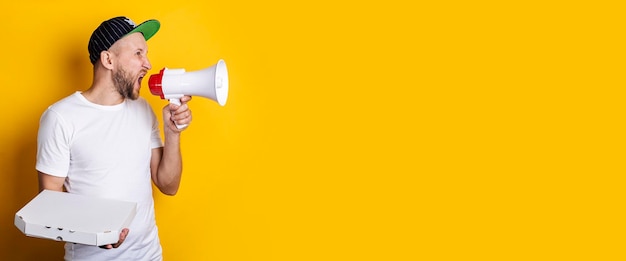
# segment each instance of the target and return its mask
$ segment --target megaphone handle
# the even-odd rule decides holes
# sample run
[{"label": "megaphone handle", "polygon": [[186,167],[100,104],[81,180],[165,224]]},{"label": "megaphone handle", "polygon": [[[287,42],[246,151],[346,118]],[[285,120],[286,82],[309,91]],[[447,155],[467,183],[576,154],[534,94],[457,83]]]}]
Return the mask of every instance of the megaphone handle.
[{"label": "megaphone handle", "polygon": [[[179,106],[181,105],[181,102],[179,98],[172,98],[174,99],[169,99],[170,103],[175,104]],[[178,129],[180,129],[184,128],[188,126],[188,124],[184,124],[180,125],[178,124],[174,124],[176,125]]]}]

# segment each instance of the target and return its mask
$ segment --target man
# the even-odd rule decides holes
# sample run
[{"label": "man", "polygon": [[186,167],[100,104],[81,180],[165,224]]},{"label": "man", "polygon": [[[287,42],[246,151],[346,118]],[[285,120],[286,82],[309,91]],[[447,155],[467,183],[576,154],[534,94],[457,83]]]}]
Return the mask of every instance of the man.
[{"label": "man", "polygon": [[39,188],[93,196],[137,202],[137,213],[129,227],[123,230],[118,243],[100,247],[69,243],[65,243],[65,260],[162,260],[162,253],[155,220],[151,181],[163,194],[172,195],[178,192],[182,170],[182,160],[180,148],[180,135],[182,130],[177,128],[175,124],[190,124],[192,115],[186,103],[192,98],[188,96],[181,98],[181,106],[169,104],[162,109],[165,141],[161,141],[158,121],[150,106],[139,94],[142,80],[152,67],[147,56],[148,48],[146,42],[160,29],[160,23],[156,20],[149,20],[137,26],[133,21],[125,17],[116,17],[104,22],[93,31],[88,46],[89,55],[93,68],[93,83],[87,90],[77,92],[53,104],[41,116],[39,131],[36,169],[39,174]]}]

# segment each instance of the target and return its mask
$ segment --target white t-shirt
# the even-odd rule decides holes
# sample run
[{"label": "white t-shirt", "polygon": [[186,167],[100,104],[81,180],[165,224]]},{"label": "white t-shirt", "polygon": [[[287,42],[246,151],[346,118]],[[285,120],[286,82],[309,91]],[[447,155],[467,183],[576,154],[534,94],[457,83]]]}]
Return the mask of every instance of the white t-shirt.
[{"label": "white t-shirt", "polygon": [[137,213],[129,228],[129,234],[122,245],[115,249],[102,249],[98,247],[71,243],[65,243],[65,260],[162,260],[162,254],[155,219],[150,169],[151,149],[163,146],[159,133],[159,124],[149,104],[142,98],[133,101],[126,99],[123,103],[112,106],[103,106],[89,102],[80,92],[76,92],[49,107],[41,116],[39,127],[36,170],[58,177],[65,177],[65,188],[71,193],[137,202]]}]

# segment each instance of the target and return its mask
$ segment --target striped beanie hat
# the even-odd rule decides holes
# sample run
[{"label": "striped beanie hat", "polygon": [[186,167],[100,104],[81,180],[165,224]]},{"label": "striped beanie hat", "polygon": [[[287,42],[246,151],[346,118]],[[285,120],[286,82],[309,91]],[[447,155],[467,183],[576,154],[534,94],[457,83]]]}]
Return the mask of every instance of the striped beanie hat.
[{"label": "striped beanie hat", "polygon": [[143,35],[146,41],[152,37],[160,29],[160,22],[154,19],[145,21],[137,26],[131,19],[121,16],[119,17],[115,17],[101,23],[99,27],[94,30],[90,38],[88,46],[89,56],[91,63],[94,64],[100,57],[101,52],[109,49],[116,41],[129,34],[137,32],[141,32]]}]

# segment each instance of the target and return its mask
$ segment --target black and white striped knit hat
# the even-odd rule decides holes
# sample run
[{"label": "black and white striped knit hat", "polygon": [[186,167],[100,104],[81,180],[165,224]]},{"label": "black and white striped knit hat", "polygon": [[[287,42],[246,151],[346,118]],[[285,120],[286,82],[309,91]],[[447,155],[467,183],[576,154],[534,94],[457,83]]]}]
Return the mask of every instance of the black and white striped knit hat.
[{"label": "black and white striped knit hat", "polygon": [[137,25],[130,19],[126,17],[120,16],[108,20],[101,23],[99,27],[94,30],[90,38],[88,46],[89,56],[91,63],[94,64],[100,57],[101,52],[109,49],[116,41],[129,34],[137,32],[141,32],[143,35],[146,41],[152,37],[160,29],[160,22],[154,19],[146,21],[138,25]]}]

